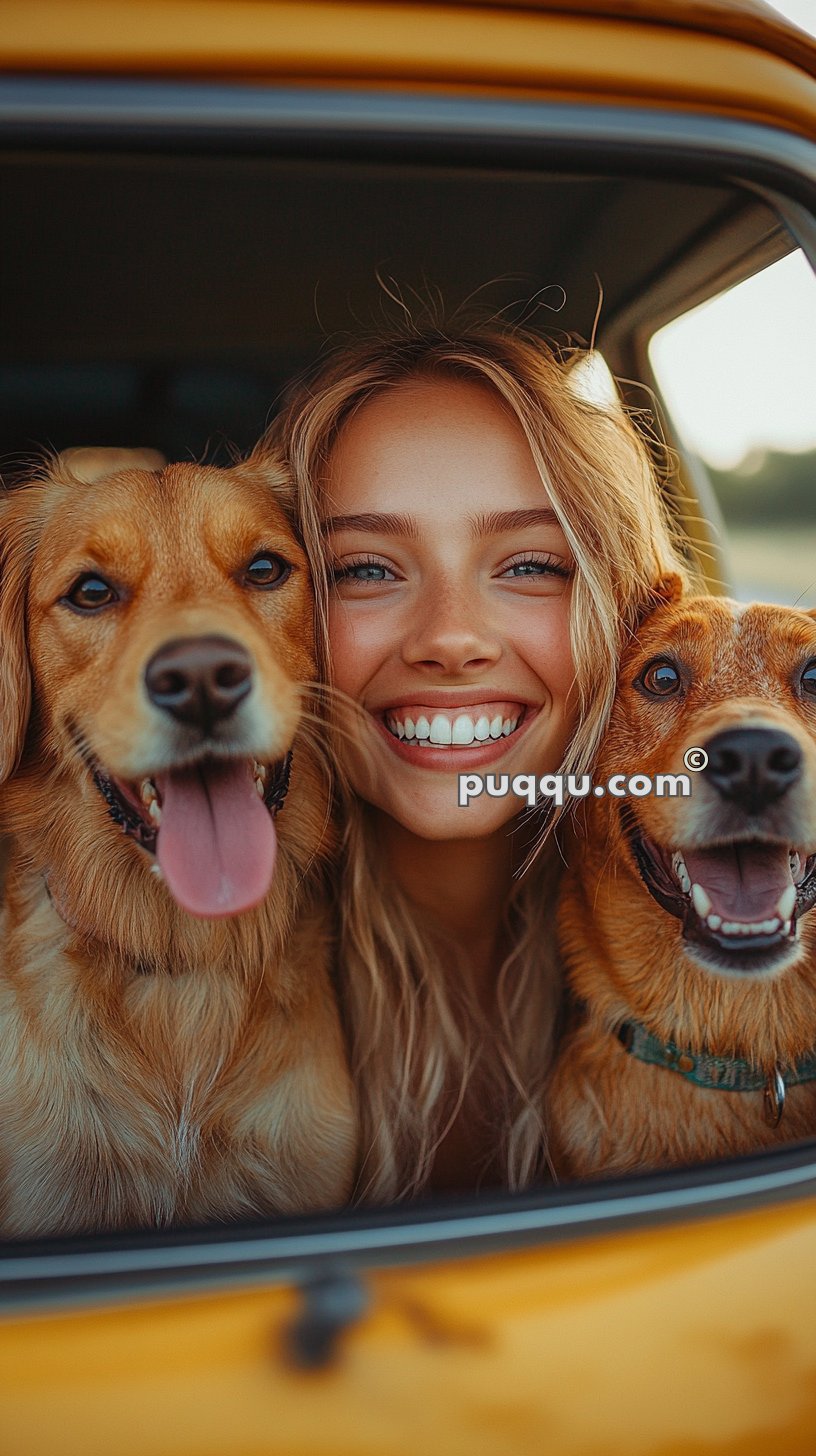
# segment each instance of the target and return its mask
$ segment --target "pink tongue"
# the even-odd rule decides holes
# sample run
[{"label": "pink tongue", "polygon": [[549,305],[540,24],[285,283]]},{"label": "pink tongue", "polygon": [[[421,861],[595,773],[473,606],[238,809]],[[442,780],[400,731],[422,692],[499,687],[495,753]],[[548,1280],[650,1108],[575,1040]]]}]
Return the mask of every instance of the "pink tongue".
[{"label": "pink tongue", "polygon": [[161,799],[161,822],[157,838],[157,859],[171,893],[181,907],[196,916],[210,918],[231,916],[253,907],[265,896],[271,883],[276,857],[276,834],[271,815],[255,789],[250,762],[243,760],[221,764],[209,763],[196,769],[170,772],[155,779]]},{"label": "pink tongue", "polygon": [[792,883],[788,849],[784,846],[748,844],[708,850],[682,851],[687,871],[692,881],[700,884],[712,900],[712,911],[726,920],[750,922],[773,918],[781,892]]}]

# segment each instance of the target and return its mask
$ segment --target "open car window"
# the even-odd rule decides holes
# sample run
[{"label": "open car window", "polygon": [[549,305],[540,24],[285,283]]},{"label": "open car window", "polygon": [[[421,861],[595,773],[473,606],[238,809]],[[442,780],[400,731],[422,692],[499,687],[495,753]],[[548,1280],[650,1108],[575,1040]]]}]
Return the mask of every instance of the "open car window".
[{"label": "open car window", "polygon": [[[30,80],[24,117],[9,128],[0,164],[6,225],[0,233],[0,275],[5,280],[0,345],[0,452],[11,474],[39,451],[84,443],[153,446],[173,458],[229,459],[232,448],[247,449],[264,429],[289,379],[340,335],[382,318],[384,285],[408,305],[441,299],[448,310],[483,295],[493,309],[567,345],[594,342],[627,403],[651,412],[649,343],[671,321],[814,244],[804,218],[813,187],[803,140],[792,138],[782,179],[749,125],[726,170],[721,155],[731,133],[696,129],[675,118],[631,116],[605,134],[595,107],[565,120],[559,108],[458,99],[429,136],[421,98],[404,97],[395,109],[376,96],[258,91],[251,117],[229,86],[167,89],[172,125],[150,125],[157,93],[132,81],[112,92]],[[237,1228],[95,1237],[8,1248],[4,1267],[13,1300],[249,1279],[270,1273],[297,1279],[338,1259],[421,1261],[429,1256],[517,1248],[571,1235],[778,1201],[816,1187],[815,1149],[804,1144],[774,1154],[597,1187],[580,1186]],[[730,569],[715,485],[684,466],[669,487],[670,506],[698,546],[697,565],[715,588],[753,584],[749,568]],[[672,414],[672,401],[655,353],[654,366]],[[732,521],[736,537],[747,520],[741,505]],[[599,363],[595,391],[610,387]],[[727,492],[718,495],[729,528]],[[807,516],[790,516],[796,535]]]}]

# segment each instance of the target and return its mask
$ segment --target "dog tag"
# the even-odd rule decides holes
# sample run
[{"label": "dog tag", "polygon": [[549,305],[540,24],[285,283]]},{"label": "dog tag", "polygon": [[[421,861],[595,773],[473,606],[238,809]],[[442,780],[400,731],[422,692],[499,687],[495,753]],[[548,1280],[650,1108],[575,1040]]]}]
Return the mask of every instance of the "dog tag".
[{"label": "dog tag", "polygon": [[783,1077],[778,1066],[767,1076],[763,1095],[765,1119],[768,1125],[775,1128],[779,1125],[784,1111],[786,1092],[786,1087]]}]

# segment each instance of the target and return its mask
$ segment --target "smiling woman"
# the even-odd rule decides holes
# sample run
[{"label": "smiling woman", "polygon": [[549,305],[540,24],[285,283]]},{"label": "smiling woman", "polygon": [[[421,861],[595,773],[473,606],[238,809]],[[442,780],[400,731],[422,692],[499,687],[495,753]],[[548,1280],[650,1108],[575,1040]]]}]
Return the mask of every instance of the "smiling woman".
[{"label": "smiling woman", "polygon": [[547,948],[558,859],[550,844],[534,857],[545,827],[540,816],[519,813],[518,799],[482,795],[465,808],[458,806],[458,774],[490,766],[492,773],[582,772],[591,762],[608,714],[619,651],[666,569],[681,569],[644,448],[621,410],[600,408],[571,386],[569,368],[536,338],[492,326],[459,335],[416,329],[342,348],[293,394],[277,428],[296,470],[304,535],[318,582],[324,662],[343,742],[348,786],[342,878],[338,888],[341,940],[339,961],[364,1120],[362,1194],[382,1200],[423,1189],[467,1189],[493,1183],[526,1186],[548,1172],[544,1094],[558,986]]}]

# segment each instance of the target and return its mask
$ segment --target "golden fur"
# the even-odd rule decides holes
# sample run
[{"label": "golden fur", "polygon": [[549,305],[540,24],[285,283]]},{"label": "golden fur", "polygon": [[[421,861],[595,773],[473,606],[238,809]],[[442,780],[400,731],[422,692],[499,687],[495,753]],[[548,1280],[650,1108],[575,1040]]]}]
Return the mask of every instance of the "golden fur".
[{"label": "golden fur", "polygon": [[[658,1037],[682,1047],[750,1061],[765,1072],[800,1059],[816,1046],[816,910],[802,915],[795,937],[777,966],[753,973],[719,971],[700,961],[675,915],[662,908],[647,890],[638,869],[621,805],[628,802],[640,830],[669,856],[675,848],[699,846],[730,840],[736,823],[725,824],[726,806],[704,774],[691,775],[691,797],[591,798],[582,800],[572,829],[558,918],[558,936],[576,1006],[560,1047],[551,1088],[552,1145],[556,1170],[562,1177],[612,1174],[737,1154],[816,1133],[816,1081],[789,1088],[783,1120],[775,1130],[764,1120],[762,1091],[740,1092],[700,1088],[673,1071],[636,1060],[614,1034],[621,1023],[637,1020]],[[682,600],[675,582],[664,587],[665,601],[645,622],[622,660],[615,706],[593,779],[597,785],[614,773],[682,773],[685,749],[706,744],[722,730],[754,726],[785,729],[802,752],[802,780],[744,830],[745,837],[783,839],[812,855],[816,847],[816,699],[797,688],[803,666],[816,655],[815,614],[758,604],[745,608],[717,597]],[[684,691],[661,701],[649,700],[635,685],[646,664],[661,657],[683,665]]]},{"label": "golden fur", "polygon": [[[61,460],[0,502],[0,768],[3,830],[12,835],[0,968],[0,1229],[22,1235],[209,1220],[338,1205],[350,1195],[356,1164],[356,1111],[328,968],[329,936],[319,893],[320,866],[330,846],[327,778],[316,748],[302,729],[299,687],[313,676],[312,605],[307,564],[290,523],[288,481],[276,459],[253,459],[228,470],[185,464],[156,471],[130,467],[100,451],[101,462]],[[257,907],[223,919],[200,919],[179,907],[153,868],[152,856],[114,823],[88,767],[92,760],[123,779],[137,782],[168,747],[166,718],[148,701],[143,684],[145,663],[166,640],[208,632],[229,635],[252,654],[252,692],[234,718],[232,753],[273,764],[294,744],[290,793],[276,821],[279,847],[272,887]],[[122,587],[116,609],[81,615],[65,607],[64,595],[88,567]],[[239,574],[260,548],[281,554],[295,568],[280,591],[254,591]]]}]

